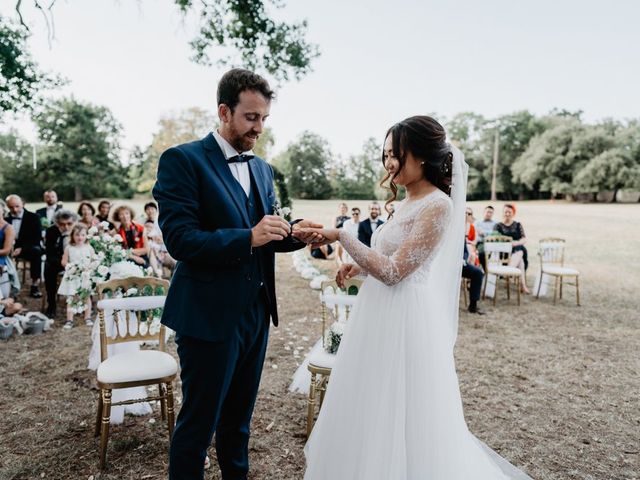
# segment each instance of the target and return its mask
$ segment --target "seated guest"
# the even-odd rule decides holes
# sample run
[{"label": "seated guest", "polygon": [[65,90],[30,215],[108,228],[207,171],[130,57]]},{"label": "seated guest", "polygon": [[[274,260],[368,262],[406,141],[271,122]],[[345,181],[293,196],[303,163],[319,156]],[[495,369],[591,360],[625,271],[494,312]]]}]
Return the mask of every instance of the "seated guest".
[{"label": "seated guest", "polygon": [[121,238],[121,245],[126,249],[130,251],[128,258],[132,260],[136,263],[147,268],[149,260],[149,251],[147,237],[145,233],[144,226],[133,221],[135,214],[132,208],[128,206],[120,206],[115,211],[113,217],[114,223],[119,224],[117,231]]},{"label": "seated guest", "polygon": [[146,216],[143,223],[152,222],[154,227],[152,231],[152,236],[156,237],[161,235],[160,229],[158,223],[158,205],[154,202],[148,202],[144,207],[145,214]]},{"label": "seated guest", "polygon": [[[358,235],[358,231],[360,220],[360,216],[361,210],[357,207],[353,207],[351,210],[351,218],[344,221],[342,227],[342,228],[356,238]],[[339,267],[343,263],[350,263],[353,261],[349,255],[338,242],[337,246],[336,259]]]},{"label": "seated guest", "polygon": [[110,232],[115,230],[115,225],[109,220],[109,216],[111,208],[111,203],[107,200],[101,200],[98,205],[98,212],[95,216],[101,223],[106,221],[109,225],[108,230]]},{"label": "seated guest", "polygon": [[36,214],[25,209],[23,201],[18,195],[12,194],[7,197],[6,203],[10,213],[5,219],[8,223],[12,224],[15,234],[15,240],[13,252],[13,257],[17,259],[23,259],[30,262],[30,273],[31,281],[30,296],[34,298],[39,298],[43,296],[39,290],[41,271],[41,258],[43,251],[41,243],[42,239],[40,218]]},{"label": "seated guest", "polygon": [[39,209],[34,212],[39,216],[41,220],[41,224],[43,227],[43,231],[54,223],[54,217],[56,212],[62,208],[62,205],[58,203],[58,199],[57,194],[54,190],[48,190],[44,192],[43,197],[46,206]]},{"label": "seated guest", "polygon": [[64,252],[69,243],[70,237],[70,233],[76,222],[77,216],[72,212],[66,209],[62,209],[55,213],[54,224],[46,230],[45,237],[45,245],[46,257],[44,274],[47,297],[47,304],[46,315],[51,318],[54,318],[56,314],[57,298],[57,291],[58,287],[57,282],[58,277],[65,269],[62,263]]},{"label": "seated guest", "polygon": [[348,215],[347,217],[348,207],[346,203],[340,203],[339,208],[339,215],[335,220],[335,228],[342,228],[343,225],[346,220],[350,220]]},{"label": "seated guest", "polygon": [[476,231],[474,227],[474,219],[473,212],[471,208],[467,207],[465,215],[465,228],[466,244],[468,255],[467,262],[472,265],[476,265],[476,266],[480,264],[476,247],[477,242],[477,238]]},{"label": "seated guest", "polygon": [[322,260],[326,260],[333,259],[334,247],[330,244],[326,244],[328,245],[323,245],[319,247],[314,247],[311,245],[309,245],[310,253],[312,257],[318,259]]},{"label": "seated guest", "polygon": [[367,220],[361,221],[358,227],[358,239],[364,244],[369,247],[371,246],[371,238],[376,229],[385,222],[379,218],[381,211],[379,204],[375,202],[369,206],[369,217]]},{"label": "seated guest", "polygon": [[510,266],[515,266],[521,270],[521,291],[529,295],[530,292],[526,284],[526,270],[528,267],[527,251],[525,246],[526,242],[526,236],[522,224],[514,220],[516,209],[515,205],[511,204],[505,204],[503,211],[503,221],[496,224],[493,230],[502,235],[507,236],[512,238],[512,253],[510,261]]},{"label": "seated guest", "polygon": [[3,293],[5,298],[8,298],[11,290],[10,285],[9,275],[7,271],[8,258],[12,250],[15,237],[15,232],[12,225],[7,222],[4,217],[6,212],[6,204],[0,199],[0,293]]},{"label": "seated guest", "polygon": [[483,315],[483,311],[479,309],[477,304],[479,300],[484,276],[482,269],[468,262],[469,254],[466,241],[465,242],[465,246],[463,254],[463,260],[462,277],[470,279],[469,296],[469,303],[468,312]]},{"label": "seated guest", "polygon": [[88,229],[99,224],[100,220],[95,216],[95,209],[91,203],[87,202],[80,202],[77,213],[79,217],[78,223],[85,226]]},{"label": "seated guest", "polygon": [[163,276],[163,267],[167,267],[173,271],[177,261],[170,256],[163,241],[161,232],[155,223],[151,220],[147,220],[144,225],[147,236],[149,248],[149,263],[154,272],[155,275],[160,278]]},{"label": "seated guest", "polygon": [[23,306],[21,303],[14,301],[14,299],[9,297],[4,299],[1,292],[0,294],[0,318],[4,316],[7,317],[13,316],[15,314],[19,313],[23,310]]},{"label": "seated guest", "polygon": [[486,271],[486,260],[484,252],[484,243],[486,236],[490,235],[493,233],[496,223],[493,219],[494,210],[493,206],[489,206],[485,207],[482,220],[475,221],[474,225],[477,236],[476,250],[477,249],[480,262],[484,270]]}]

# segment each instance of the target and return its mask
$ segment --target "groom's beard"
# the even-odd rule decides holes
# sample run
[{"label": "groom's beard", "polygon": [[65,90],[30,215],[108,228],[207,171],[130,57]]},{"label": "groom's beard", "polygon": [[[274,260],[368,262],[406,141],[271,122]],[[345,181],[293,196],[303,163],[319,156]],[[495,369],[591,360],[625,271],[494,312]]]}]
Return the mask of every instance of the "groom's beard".
[{"label": "groom's beard", "polygon": [[232,130],[232,141],[230,142],[235,149],[239,152],[243,152],[247,151],[252,150],[260,135],[251,130],[244,133],[240,133],[236,130]]}]

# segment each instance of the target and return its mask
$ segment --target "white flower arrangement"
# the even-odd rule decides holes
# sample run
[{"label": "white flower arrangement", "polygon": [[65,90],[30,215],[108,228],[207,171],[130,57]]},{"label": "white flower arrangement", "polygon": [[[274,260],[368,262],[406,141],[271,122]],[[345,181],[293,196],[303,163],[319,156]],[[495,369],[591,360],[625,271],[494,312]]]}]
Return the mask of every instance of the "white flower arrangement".
[{"label": "white flower arrangement", "polygon": [[[102,232],[97,227],[91,227],[88,232],[88,240],[95,253],[89,258],[85,258],[77,262],[68,263],[65,269],[65,274],[68,280],[78,284],[75,294],[66,300],[74,313],[80,313],[84,311],[88,299],[94,294],[97,284],[110,279],[119,279],[134,276],[143,277],[149,275],[143,268],[127,260],[127,252],[120,244],[122,239],[118,234],[114,237]],[[126,291],[125,296],[133,296],[139,294],[136,288]],[[99,225],[104,229],[108,228],[108,222],[103,222]]]},{"label": "white flower arrangement", "polygon": [[342,337],[344,333],[345,324],[342,322],[334,322],[330,327],[325,334],[324,348],[326,352],[332,354],[336,354],[340,345]]}]

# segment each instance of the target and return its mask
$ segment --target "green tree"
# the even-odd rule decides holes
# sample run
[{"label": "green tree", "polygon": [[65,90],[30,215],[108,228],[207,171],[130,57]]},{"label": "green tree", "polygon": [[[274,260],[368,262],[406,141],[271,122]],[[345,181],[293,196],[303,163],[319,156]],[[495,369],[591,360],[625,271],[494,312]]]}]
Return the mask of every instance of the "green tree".
[{"label": "green tree", "polygon": [[630,152],[622,148],[613,148],[602,153],[589,160],[583,168],[579,171],[574,179],[573,183],[575,191],[583,193],[593,193],[594,200],[598,192],[607,191],[614,191],[613,201],[615,201],[617,191],[621,189],[640,189],[640,163],[631,156]]},{"label": "green tree", "polygon": [[4,198],[7,194],[16,193],[28,200],[40,200],[45,189],[39,181],[34,177],[34,173],[32,158],[32,146],[27,140],[23,138],[14,129],[0,135],[0,197]]},{"label": "green tree", "polygon": [[217,117],[207,110],[197,107],[192,107],[165,115],[159,119],[159,128],[153,135],[151,144],[143,150],[138,147],[132,151],[130,158],[131,167],[130,172],[131,185],[139,193],[149,193],[155,182],[159,157],[164,151],[173,146],[197,140],[205,136],[209,132],[217,128],[218,122]]},{"label": "green tree", "polygon": [[128,186],[127,171],[120,161],[120,143],[121,127],[107,108],[77,101],[73,98],[64,98],[47,104],[40,113],[34,117],[42,147],[39,157],[38,169],[36,177],[40,183],[56,189],[62,198],[72,198],[77,201],[86,198],[94,198],[100,196],[115,197],[128,196],[132,193]]},{"label": "green tree", "polygon": [[4,17],[0,15],[0,122],[4,121],[5,113],[30,111],[40,103],[39,91],[50,88],[58,84],[59,80],[41,71],[38,66],[31,58],[26,45],[28,36],[25,30]]},{"label": "green tree", "polygon": [[332,177],[333,188],[335,196],[342,199],[362,199],[369,200],[377,197],[377,185],[384,175],[381,160],[381,149],[380,142],[374,138],[370,138],[364,143],[361,154],[349,156],[346,160],[339,163],[335,166]]},{"label": "green tree", "polygon": [[318,135],[305,130],[297,140],[288,147],[289,164],[288,181],[288,187],[291,194],[294,198],[309,199],[327,199],[331,197],[332,189],[328,174],[328,170],[331,163],[331,153],[327,141]]},{"label": "green tree", "polygon": [[[264,71],[272,75],[279,81],[286,81],[292,78],[299,79],[310,72],[312,60],[319,56],[318,47],[306,40],[307,22],[288,22],[276,20],[271,11],[283,8],[285,4],[284,0],[172,0],[183,16],[194,15],[200,19],[199,31],[190,43],[193,53],[192,59],[200,64],[209,65],[213,55],[217,64],[243,66],[258,71]],[[50,38],[53,33],[52,10],[55,0],[45,9],[38,0],[33,0],[34,6],[44,14]],[[23,27],[28,30],[21,14],[22,0],[15,0],[15,9]]]}]

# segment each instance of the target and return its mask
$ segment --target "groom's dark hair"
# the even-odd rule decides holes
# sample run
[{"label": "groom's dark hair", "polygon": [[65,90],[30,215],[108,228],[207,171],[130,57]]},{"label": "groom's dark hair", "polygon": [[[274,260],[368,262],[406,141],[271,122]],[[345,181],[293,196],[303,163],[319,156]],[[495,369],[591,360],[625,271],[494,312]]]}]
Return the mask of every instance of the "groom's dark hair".
[{"label": "groom's dark hair", "polygon": [[276,95],[271,89],[266,79],[255,73],[245,69],[236,68],[229,71],[223,75],[218,85],[217,96],[217,101],[218,105],[225,104],[233,111],[239,102],[239,97],[240,93],[246,90],[250,90],[260,93],[270,102]]}]

